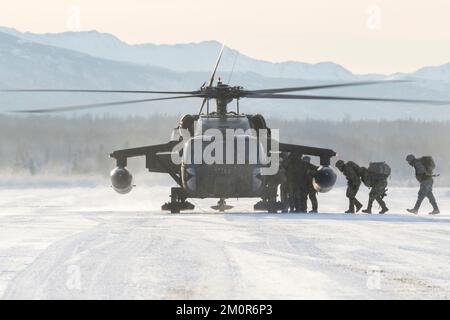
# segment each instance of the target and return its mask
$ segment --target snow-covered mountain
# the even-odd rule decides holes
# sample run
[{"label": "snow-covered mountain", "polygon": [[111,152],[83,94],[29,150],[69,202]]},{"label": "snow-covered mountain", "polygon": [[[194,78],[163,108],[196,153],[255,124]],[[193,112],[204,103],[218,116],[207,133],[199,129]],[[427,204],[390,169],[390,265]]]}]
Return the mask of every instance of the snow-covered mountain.
[{"label": "snow-covered mountain", "polygon": [[[9,28],[0,27],[0,32],[8,33],[20,38],[44,44],[82,52],[96,57],[145,65],[159,66],[179,72],[201,71],[210,72],[213,62],[210,57],[216,57],[222,45],[216,41],[206,41],[198,43],[193,43],[170,45],[147,44],[131,45],[124,42],[110,34],[95,31],[37,34],[26,32],[25,34]],[[223,72],[232,70],[234,65],[236,70],[243,72],[254,72],[266,77],[287,78],[298,78],[314,80],[349,80],[354,79],[354,75],[343,67],[332,62],[325,62],[313,64],[292,61],[280,63],[275,63],[254,59],[227,47],[224,52],[223,58],[220,67]]]},{"label": "snow-covered mountain", "polygon": [[[90,31],[52,33],[39,34],[28,32],[23,33],[14,29],[0,26],[0,32],[6,33],[25,40],[85,53],[92,56],[106,59],[160,67],[179,72],[210,72],[213,62],[210,58],[216,56],[222,45],[216,41],[205,41],[197,43],[189,43],[170,45],[161,45],[148,43],[144,44],[131,45],[108,33],[101,33],[95,30]],[[255,59],[240,53],[236,50],[226,47],[224,53],[220,67],[221,72],[227,72],[234,70],[245,73],[250,72],[256,73],[265,77],[316,80],[340,80],[375,79],[407,77],[431,80],[450,81],[450,63],[438,66],[427,66],[409,74],[398,73],[391,75],[372,74],[362,75],[356,75],[342,66],[332,62],[322,62],[314,64],[295,61],[289,61],[277,63]]]},{"label": "snow-covered mountain", "polygon": [[[208,78],[220,47],[220,43],[214,42],[168,46],[145,45],[130,46],[112,36],[94,32],[68,33],[48,35],[36,35],[8,29],[6,33],[0,32],[0,88],[75,88],[98,89],[142,89],[195,90]],[[292,101],[246,100],[241,103],[243,111],[260,113],[281,118],[358,119],[364,118],[379,119],[417,118],[422,119],[450,119],[447,106],[431,106],[328,101]],[[257,60],[241,55],[230,84],[243,86],[251,89],[306,85],[373,78],[380,79],[387,78],[380,75],[356,76],[336,64],[326,63],[314,65],[292,62],[277,64]],[[431,74],[440,74],[435,68],[419,70],[416,74],[397,74],[391,77],[414,79],[413,83],[323,90],[319,94],[378,97],[437,99],[450,99],[450,83],[438,79],[445,79],[445,73],[433,78]],[[0,111],[22,108],[66,105],[142,98],[142,95],[106,94],[22,94],[0,93]],[[117,111],[124,115],[158,113],[178,114],[198,111],[199,100],[194,99],[179,101],[168,101],[151,104],[125,106],[91,111],[100,113]],[[218,73],[224,80],[228,80],[227,63],[234,63],[234,56],[226,53]],[[149,58],[143,53],[138,61],[140,47],[153,52],[154,64],[144,61]],[[298,72],[290,77],[285,73],[278,76],[267,76],[281,71],[280,65],[284,65],[290,73],[297,68]]]},{"label": "snow-covered mountain", "polygon": [[449,82],[450,80],[450,63],[448,63],[443,65],[437,66],[432,66],[424,67],[415,72],[413,75],[414,76],[421,79],[440,81],[444,81]]}]

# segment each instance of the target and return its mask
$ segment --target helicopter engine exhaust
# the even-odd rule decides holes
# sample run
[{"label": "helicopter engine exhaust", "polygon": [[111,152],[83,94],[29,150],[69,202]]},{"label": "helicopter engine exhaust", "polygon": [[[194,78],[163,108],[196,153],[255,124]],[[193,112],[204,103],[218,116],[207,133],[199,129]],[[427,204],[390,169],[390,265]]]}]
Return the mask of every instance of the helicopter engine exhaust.
[{"label": "helicopter engine exhaust", "polygon": [[116,167],[116,168],[112,170],[110,174],[111,178],[111,183],[113,188],[117,193],[122,194],[126,194],[130,192],[132,190],[133,186],[132,181],[133,183],[133,178],[131,174],[126,168]]},{"label": "helicopter engine exhaust", "polygon": [[315,190],[322,193],[325,193],[331,190],[334,185],[336,181],[337,177],[334,171],[330,167],[324,166],[320,166],[322,167],[319,167],[313,179],[313,185]]}]

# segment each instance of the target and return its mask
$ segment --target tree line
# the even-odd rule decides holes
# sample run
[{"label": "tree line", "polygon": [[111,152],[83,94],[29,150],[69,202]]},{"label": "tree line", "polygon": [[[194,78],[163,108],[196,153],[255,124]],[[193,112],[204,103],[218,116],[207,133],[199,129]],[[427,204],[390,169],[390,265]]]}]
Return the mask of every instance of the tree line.
[{"label": "tree line", "polygon": [[[172,129],[178,124],[179,116],[157,115],[144,117],[90,116],[63,117],[59,116],[20,116],[0,115],[0,174],[4,175],[24,173],[31,176],[50,175],[70,175],[106,176],[115,164],[108,154],[117,149],[168,142]],[[336,150],[339,159],[352,160],[363,166],[367,166],[372,161],[385,161],[392,167],[392,183],[407,184],[414,182],[413,170],[405,162],[406,155],[412,153],[418,156],[425,155],[432,155],[437,165],[436,172],[440,173],[440,185],[450,185],[450,122],[422,122],[414,120],[380,121],[358,121],[282,120],[273,118],[266,121],[271,128],[279,128],[281,140],[290,143],[328,148]],[[129,164],[134,172],[145,172],[143,160],[132,160]]]}]

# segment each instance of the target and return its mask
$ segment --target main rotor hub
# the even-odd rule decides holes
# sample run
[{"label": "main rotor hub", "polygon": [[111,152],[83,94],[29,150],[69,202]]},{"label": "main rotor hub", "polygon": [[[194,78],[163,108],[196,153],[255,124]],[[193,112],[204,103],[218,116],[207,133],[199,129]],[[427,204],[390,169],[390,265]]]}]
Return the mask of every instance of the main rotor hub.
[{"label": "main rotor hub", "polygon": [[215,87],[207,87],[202,89],[207,99],[216,99],[216,106],[217,110],[216,110],[218,114],[227,114],[227,105],[235,99],[240,99],[242,87],[238,86],[233,87],[223,83],[220,80]]}]

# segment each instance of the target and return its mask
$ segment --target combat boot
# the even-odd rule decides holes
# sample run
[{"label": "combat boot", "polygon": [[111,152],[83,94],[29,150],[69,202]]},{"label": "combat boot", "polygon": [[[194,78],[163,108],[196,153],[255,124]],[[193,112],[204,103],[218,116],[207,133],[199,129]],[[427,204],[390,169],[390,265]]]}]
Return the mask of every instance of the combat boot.
[{"label": "combat boot", "polygon": [[379,213],[379,214],[383,214],[389,211],[389,209],[385,206],[383,207],[382,207],[380,212]]},{"label": "combat boot", "polygon": [[428,214],[432,215],[439,214],[440,212],[440,211],[437,204],[435,197],[434,197],[433,193],[430,193],[429,199],[431,204],[433,208],[433,211]]},{"label": "combat boot", "polygon": [[421,204],[423,199],[419,197],[413,209],[407,209],[408,212],[412,213],[417,215]]},{"label": "combat boot", "polygon": [[381,212],[380,210],[379,214],[383,214],[387,212],[388,210],[389,212],[389,210],[386,205],[386,203],[382,200],[384,199],[378,198],[377,197],[377,202],[379,203],[381,207]]},{"label": "combat boot", "polygon": [[372,212],[373,199],[369,199],[368,205],[366,209],[362,210],[363,213],[371,214]]},{"label": "combat boot", "polygon": [[350,213],[354,214],[355,212],[355,205],[353,200],[351,198],[349,201],[349,208],[346,212],[345,210],[345,213]]},{"label": "combat boot", "polygon": [[359,212],[363,206],[356,198],[355,201],[356,212]]}]

